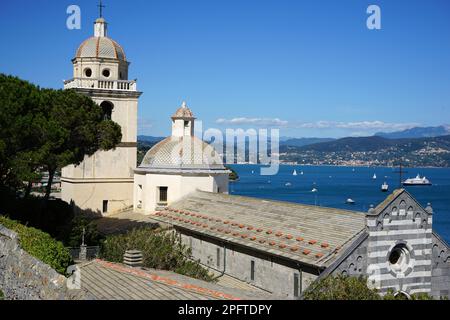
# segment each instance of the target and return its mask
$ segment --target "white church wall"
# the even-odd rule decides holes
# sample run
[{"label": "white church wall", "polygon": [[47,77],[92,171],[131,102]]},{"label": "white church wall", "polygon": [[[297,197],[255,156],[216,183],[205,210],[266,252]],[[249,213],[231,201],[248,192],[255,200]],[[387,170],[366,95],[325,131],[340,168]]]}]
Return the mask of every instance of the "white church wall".
[{"label": "white church wall", "polygon": [[177,200],[181,197],[181,193],[180,189],[181,183],[181,177],[177,175],[148,174],[147,173],[145,180],[144,194],[145,200],[145,204],[144,209],[146,213],[153,213],[157,207],[158,197],[158,187],[168,187],[168,204],[169,204]]},{"label": "white church wall", "polygon": [[[77,183],[62,181],[62,192],[61,194],[62,200],[70,204],[72,200],[76,200],[75,206],[77,210],[87,210],[99,215],[106,215],[125,208],[132,206],[133,192],[133,182],[131,179],[127,182],[112,183],[100,183],[96,182],[90,183],[89,182]],[[107,206],[107,212],[103,212],[103,201],[108,201]]]},{"label": "white church wall", "polygon": [[121,126],[122,132],[122,142],[137,142],[137,111],[138,101],[133,98],[123,98],[109,97],[105,96],[101,98],[94,98],[94,101],[100,105],[103,101],[108,101],[112,103],[114,107],[112,111],[111,120],[117,123]]},{"label": "white church wall", "polygon": [[84,179],[89,178],[93,179],[112,178],[124,178],[128,179],[133,177],[133,170],[135,169],[137,148],[135,147],[121,147],[114,150],[96,152],[93,156],[86,156],[83,162],[77,166],[73,165],[66,166],[62,170],[62,178],[79,179]]},{"label": "white church wall", "polygon": [[[214,175],[186,175],[145,173],[136,173],[134,176],[135,182],[134,191],[135,189],[134,208],[139,211],[148,214],[154,213],[158,205],[158,187],[168,187],[168,200],[167,205],[170,205],[191,193],[199,190],[209,192],[216,192],[224,190],[228,190],[228,174]],[[140,206],[142,208],[139,208],[139,201],[142,202]],[[137,194],[142,191],[141,195]],[[142,184],[142,188],[138,187]]]}]

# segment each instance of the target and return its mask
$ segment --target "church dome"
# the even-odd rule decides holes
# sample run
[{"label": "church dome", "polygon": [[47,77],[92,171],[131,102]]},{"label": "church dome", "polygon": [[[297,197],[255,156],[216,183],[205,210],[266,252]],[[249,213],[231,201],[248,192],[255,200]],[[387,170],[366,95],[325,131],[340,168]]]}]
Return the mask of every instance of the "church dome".
[{"label": "church dome", "polygon": [[186,102],[183,102],[182,106],[178,109],[177,110],[172,117],[172,119],[181,119],[183,118],[194,119],[194,116],[192,111],[186,106]]},{"label": "church dome", "polygon": [[125,53],[122,47],[116,42],[109,37],[103,36],[98,37],[94,36],[89,38],[82,43],[79,47],[76,54],[76,58],[108,58],[121,60],[126,61]]},{"label": "church dome", "polygon": [[170,136],[157,144],[148,151],[139,167],[141,169],[217,169],[224,170],[223,162],[220,156],[211,145],[194,136],[181,136],[183,137]]}]

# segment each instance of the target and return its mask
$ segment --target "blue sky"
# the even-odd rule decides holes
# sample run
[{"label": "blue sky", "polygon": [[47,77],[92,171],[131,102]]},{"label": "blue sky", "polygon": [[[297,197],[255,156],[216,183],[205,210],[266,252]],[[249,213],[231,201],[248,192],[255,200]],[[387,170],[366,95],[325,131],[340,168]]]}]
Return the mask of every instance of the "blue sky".
[{"label": "blue sky", "polygon": [[[131,62],[130,79],[138,78],[138,88],[144,92],[139,104],[139,134],[168,135],[170,128],[169,117],[185,99],[205,128],[241,128],[278,127],[281,135],[294,137],[365,135],[380,131],[391,131],[417,125],[437,125],[450,123],[450,2],[446,0],[344,0],[278,1],[248,0],[131,0],[127,1],[105,0],[104,16],[109,23],[109,36],[121,44]],[[63,0],[18,1],[2,0],[0,7],[0,72],[16,75],[45,87],[61,88],[63,79],[72,78],[72,59],[79,44],[93,33],[93,22],[98,15],[97,0]],[[82,30],[67,30],[66,25],[66,8],[72,4],[80,5],[82,12]],[[381,7],[382,30],[370,30],[366,28],[367,8],[371,3]]]}]

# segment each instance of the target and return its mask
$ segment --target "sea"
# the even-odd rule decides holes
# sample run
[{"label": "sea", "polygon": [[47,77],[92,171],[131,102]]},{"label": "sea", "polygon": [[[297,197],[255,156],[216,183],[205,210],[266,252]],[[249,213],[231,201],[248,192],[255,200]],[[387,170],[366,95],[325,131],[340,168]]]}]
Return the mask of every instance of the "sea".
[{"label": "sea", "polygon": [[[239,174],[239,180],[231,183],[229,188],[230,194],[298,203],[358,211],[367,212],[371,205],[375,206],[384,200],[392,191],[400,186],[399,168],[381,167],[313,166],[289,165],[280,165],[278,174],[270,176],[264,176],[260,174],[261,165],[237,165],[230,165]],[[403,168],[403,180],[407,178],[414,178],[418,173],[430,180],[432,186],[411,186],[405,187],[424,208],[429,202],[433,209],[433,229],[450,244],[450,168]],[[385,181],[389,186],[389,192],[381,192],[381,186]],[[347,204],[346,199],[353,199],[354,204]],[[298,171],[297,176],[293,175],[294,170]],[[314,188],[318,192],[311,192]]]}]

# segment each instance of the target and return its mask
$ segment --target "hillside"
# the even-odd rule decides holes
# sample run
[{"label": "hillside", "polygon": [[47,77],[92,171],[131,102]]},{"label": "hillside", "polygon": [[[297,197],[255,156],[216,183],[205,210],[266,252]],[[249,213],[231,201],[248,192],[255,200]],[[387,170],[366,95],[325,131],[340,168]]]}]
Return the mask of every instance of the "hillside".
[{"label": "hillside", "polygon": [[389,166],[398,164],[401,158],[404,163],[413,166],[435,166],[450,167],[450,135],[437,137],[410,139],[389,139],[377,136],[367,137],[358,137],[344,138],[329,142],[319,143],[301,147],[284,146],[280,148],[280,160],[288,162],[295,162],[307,164],[353,165],[385,165]]},{"label": "hillside", "polygon": [[378,136],[391,139],[412,138],[434,137],[448,135],[450,134],[450,128],[447,126],[437,126],[435,127],[416,127],[400,131],[387,133],[383,132],[376,133],[375,136]]},{"label": "hillside", "polygon": [[330,138],[289,138],[285,140],[280,140],[280,145],[283,145],[300,147],[313,144],[325,142],[333,141],[336,139]]}]

